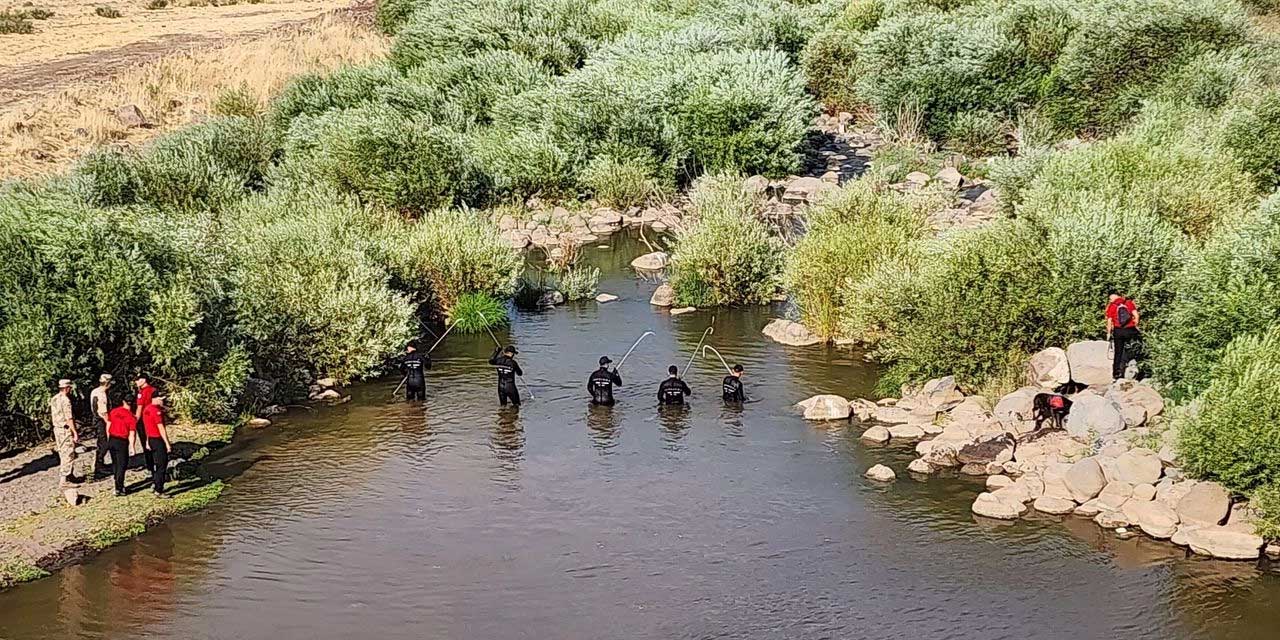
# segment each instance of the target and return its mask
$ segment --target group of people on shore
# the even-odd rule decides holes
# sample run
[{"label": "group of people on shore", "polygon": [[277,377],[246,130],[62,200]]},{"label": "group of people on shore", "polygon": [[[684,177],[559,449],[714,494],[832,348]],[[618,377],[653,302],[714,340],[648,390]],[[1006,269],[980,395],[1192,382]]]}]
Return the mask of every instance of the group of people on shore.
[{"label": "group of people on shore", "polygon": [[[60,489],[65,490],[83,483],[86,479],[75,475],[75,463],[81,450],[94,449],[93,478],[101,478],[110,473],[114,480],[115,496],[125,496],[125,477],[131,455],[139,452],[143,453],[145,468],[150,473],[152,490],[156,496],[163,497],[171,448],[164,410],[164,399],[156,394],[156,389],[144,375],[134,380],[135,394],[116,394],[112,392],[114,381],[112,374],[104,373],[99,376],[99,384],[89,395],[90,421],[87,425],[76,419],[71,398],[76,388],[70,379],[59,380],[57,393],[50,399],[50,412],[56,449],[59,460],[58,480]],[[108,455],[110,459],[109,472],[107,465]]]}]

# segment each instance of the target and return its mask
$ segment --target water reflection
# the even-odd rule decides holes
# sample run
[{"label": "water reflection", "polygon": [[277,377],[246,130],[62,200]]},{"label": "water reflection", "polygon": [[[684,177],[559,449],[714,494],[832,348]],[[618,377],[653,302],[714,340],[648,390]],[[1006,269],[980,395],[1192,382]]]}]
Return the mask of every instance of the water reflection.
[{"label": "water reflection", "polygon": [[690,408],[688,404],[672,405],[659,404],[658,409],[658,420],[665,448],[670,451],[679,451],[684,449],[682,443],[690,427]]},{"label": "water reflection", "polygon": [[603,455],[609,455],[618,444],[620,433],[618,422],[612,407],[592,404],[588,404],[586,415],[586,422],[592,445]]}]

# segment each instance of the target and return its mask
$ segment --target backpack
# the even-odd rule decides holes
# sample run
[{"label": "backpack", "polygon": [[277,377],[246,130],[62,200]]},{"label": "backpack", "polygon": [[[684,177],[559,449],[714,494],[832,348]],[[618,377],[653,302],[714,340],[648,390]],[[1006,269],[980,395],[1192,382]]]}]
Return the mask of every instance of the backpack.
[{"label": "backpack", "polygon": [[1118,328],[1125,328],[1129,327],[1133,319],[1133,315],[1128,306],[1128,305],[1123,302],[1117,306],[1117,320]]}]

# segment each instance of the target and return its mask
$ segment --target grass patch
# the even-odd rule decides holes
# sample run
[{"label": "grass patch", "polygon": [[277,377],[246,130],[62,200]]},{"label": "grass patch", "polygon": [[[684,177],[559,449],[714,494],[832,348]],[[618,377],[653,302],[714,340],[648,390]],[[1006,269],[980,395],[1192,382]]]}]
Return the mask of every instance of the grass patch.
[{"label": "grass patch", "polygon": [[111,19],[121,18],[123,14],[117,9],[112,6],[97,6],[94,11],[94,14],[100,17]]},{"label": "grass patch", "polygon": [[454,324],[455,330],[464,333],[480,333],[509,323],[506,307],[504,302],[484,293],[470,293],[461,295],[448,311],[449,322]]},{"label": "grass patch", "polygon": [[32,21],[23,11],[2,10],[0,13],[0,34],[30,34],[34,32],[34,25]]}]

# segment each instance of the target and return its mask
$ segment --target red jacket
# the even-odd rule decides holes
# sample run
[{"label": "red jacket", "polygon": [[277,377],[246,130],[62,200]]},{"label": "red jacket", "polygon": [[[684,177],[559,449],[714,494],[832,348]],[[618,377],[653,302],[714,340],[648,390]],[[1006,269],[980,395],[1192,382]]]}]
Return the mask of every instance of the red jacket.
[{"label": "red jacket", "polygon": [[159,428],[164,422],[163,410],[159,406],[152,404],[143,408],[142,413],[142,420],[147,438],[160,438],[161,434]]},{"label": "red jacket", "polygon": [[112,437],[125,438],[126,440],[134,429],[136,424],[134,414],[126,407],[122,406],[118,406],[109,412],[107,417],[108,423],[108,435]]}]

